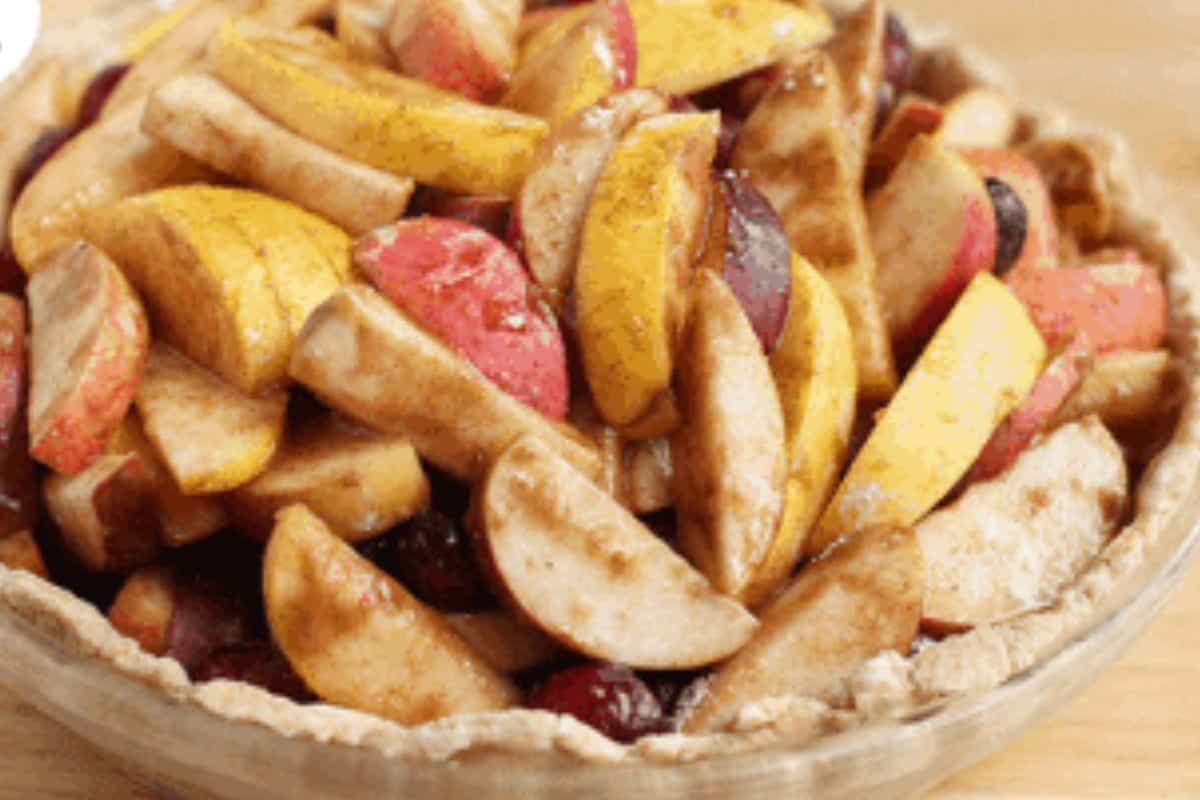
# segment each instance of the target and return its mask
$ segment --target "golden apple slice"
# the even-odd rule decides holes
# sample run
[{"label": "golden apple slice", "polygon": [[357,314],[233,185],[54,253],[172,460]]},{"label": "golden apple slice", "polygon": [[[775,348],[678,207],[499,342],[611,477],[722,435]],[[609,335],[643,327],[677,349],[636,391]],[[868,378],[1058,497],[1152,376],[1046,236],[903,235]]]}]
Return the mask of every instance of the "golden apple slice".
[{"label": "golden apple slice", "polygon": [[38,173],[25,189],[14,207],[10,223],[10,234],[15,255],[27,273],[35,272],[46,258],[81,234],[87,214],[124,198],[168,185],[210,179],[213,173],[172,148],[141,133],[139,128],[143,110],[142,103],[135,103],[83,131],[61,149]]},{"label": "golden apple slice", "polygon": [[429,505],[429,485],[412,445],[404,437],[376,435],[330,419],[287,442],[265,473],[230,493],[226,501],[236,519],[245,530],[266,539],[273,525],[276,512],[286,506],[301,502],[320,517],[337,536],[353,543],[378,535]]},{"label": "golden apple slice", "polygon": [[207,4],[209,0],[187,0],[176,4],[170,11],[163,13],[155,9],[148,9],[149,15],[144,19],[139,17],[132,31],[124,37],[120,50],[121,55],[126,62],[135,62],[149,52],[186,19],[199,7]]},{"label": "golden apple slice", "polygon": [[853,332],[860,393],[865,400],[884,401],[896,390],[897,376],[882,307],[861,186],[861,158],[847,132],[840,80],[829,57],[818,51],[788,69],[749,116],[730,159],[734,169],[745,170],[749,179],[778,211],[795,252],[811,262],[832,285],[844,307]]},{"label": "golden apple slice", "polygon": [[873,527],[861,531],[806,568],[784,594],[762,611],[760,629],[745,647],[718,671],[703,698],[683,723],[684,733],[717,731],[729,723],[740,708],[756,701],[795,695],[817,696],[840,689],[839,684],[874,656],[891,650],[906,655],[918,633],[925,573],[921,549],[911,528]]},{"label": "golden apple slice", "polygon": [[36,68],[22,82],[3,97],[6,121],[4,134],[0,139],[0,201],[0,244],[7,239],[8,221],[13,201],[13,176],[34,144],[45,131],[66,122],[60,107],[59,97],[64,79],[63,64],[57,60],[49,60]]},{"label": "golden apple slice", "polygon": [[314,23],[333,8],[333,0],[261,0],[251,18],[265,25],[285,29]]},{"label": "golden apple slice", "polygon": [[482,526],[481,547],[514,608],[568,647],[589,656],[649,669],[686,669],[716,662],[736,652],[757,627],[753,618],[740,605],[719,594],[672,549],[537,438],[528,435],[516,441],[495,462],[479,490],[478,509]]},{"label": "golden apple slice", "polygon": [[1025,145],[1019,150],[1035,164],[1040,171],[1054,202],[1062,231],[1072,234],[1083,244],[1101,246],[1111,230],[1115,217],[1113,194],[1117,191],[1110,178],[1110,164],[1114,161],[1111,144],[1096,135],[1079,137],[1042,138]]},{"label": "golden apple slice", "polygon": [[1046,346],[1017,297],[988,272],[976,276],[916,362],[855,459],[805,548],[813,556],[841,537],[873,525],[912,525],[944,497],[972,464],[1000,422],[1027,396],[1046,361]]},{"label": "golden apple slice", "polygon": [[1148,351],[1122,351],[1106,354],[1097,359],[1079,387],[1058,411],[1051,423],[1053,427],[1094,414],[1098,415],[1106,425],[1116,428],[1135,427],[1140,421],[1160,413],[1172,406],[1179,382],[1170,353],[1164,350]]},{"label": "golden apple slice", "polygon": [[221,172],[326,218],[354,235],[361,235],[402,217],[414,188],[414,182],[356,163],[307,141],[267,118],[216,79],[202,74],[179,77],[153,92],[141,124],[144,131]]},{"label": "golden apple slice", "polygon": [[868,188],[884,184],[895,168],[903,159],[913,141],[923,135],[937,134],[944,119],[944,109],[937,103],[915,94],[906,94],[901,97],[879,133],[872,142],[868,151],[866,180]]},{"label": "golden apple slice", "polygon": [[464,481],[475,481],[511,442],[527,432],[538,436],[586,475],[599,480],[602,463],[593,445],[569,427],[558,425],[489,381],[474,366],[417,326],[384,297],[366,286],[350,285],[340,291],[315,311],[297,342],[290,369],[292,377],[318,395],[332,408],[381,432],[405,435],[425,458]]},{"label": "golden apple slice", "polygon": [[444,189],[470,194],[514,194],[530,168],[533,152],[549,130],[543,120],[474,103],[372,65],[352,61],[337,47],[313,47],[314,35],[301,38],[291,34],[261,30],[243,21],[222,27],[212,51],[217,74],[236,91],[269,116],[305,138],[359,162]]},{"label": "golden apple slice", "polygon": [[1121,448],[1095,417],[1059,428],[1030,447],[1007,472],[994,480],[975,484],[956,502],[922,520],[915,528],[926,563],[924,610],[927,625],[938,631],[956,630],[997,620],[1047,605],[1097,556],[1119,524],[1126,504],[1127,476]]},{"label": "golden apple slice", "polygon": [[438,614],[420,603],[403,588],[330,532],[321,520],[303,506],[291,506],[281,511],[265,555],[263,578],[266,611],[272,634],[295,670],[319,697],[333,704],[368,712],[409,726],[455,714],[499,710],[518,704],[519,690],[490,667]]},{"label": "golden apple slice", "polygon": [[828,15],[818,9],[802,8],[782,0],[629,0],[636,33],[638,58],[637,85],[658,88],[677,95],[688,95],[776,62],[785,55],[802,51],[827,38],[834,31]]},{"label": "golden apple slice", "polygon": [[1003,148],[1008,146],[1016,132],[1018,124],[1017,110],[1014,101],[1007,95],[991,88],[974,88],[956,97],[945,106],[945,118],[939,133],[942,143],[949,147],[966,148]]},{"label": "golden apple slice", "polygon": [[28,530],[23,530],[0,539],[0,565],[11,570],[22,570],[49,580],[49,574],[36,540]]},{"label": "golden apple slice", "polygon": [[135,401],[147,433],[184,495],[209,494],[229,490],[251,480],[266,468],[282,437],[287,395],[283,391],[261,396],[248,396],[169,348],[156,343],[150,353],[144,378],[138,389]]},{"label": "golden apple slice", "polygon": [[719,591],[736,597],[744,591],[772,544],[782,511],[786,473],[783,414],[771,372],[760,343],[731,288],[712,270],[699,270],[693,281],[693,300],[679,361],[678,382],[683,424],[672,436],[673,484],[682,550]]},{"label": "golden apple slice", "polygon": [[518,619],[506,611],[497,609],[489,611],[445,615],[446,622],[464,639],[498,672],[511,674],[544,666],[564,657],[565,652],[559,644],[535,627]]},{"label": "golden apple slice", "polygon": [[859,159],[853,168],[861,174],[875,128],[878,101],[877,96],[884,79],[886,8],[882,0],[868,0],[844,21],[838,31],[824,47],[841,79],[851,154]]},{"label": "golden apple slice", "polygon": [[[718,128],[717,114],[667,114],[640,122],[616,145],[593,192],[582,236],[575,286],[579,341],[584,370],[598,410],[607,422],[626,434],[651,409],[654,401],[668,391],[673,369],[674,351],[684,314],[681,286],[700,240]],[[646,439],[669,432],[661,429],[638,431]]]},{"label": "golden apple slice", "polygon": [[829,284],[803,258],[792,257],[792,287],[789,315],[781,341],[769,361],[779,391],[785,427],[787,462],[787,490],[782,517],[768,551],[742,596],[751,608],[761,605],[790,575],[802,553],[808,535],[834,489],[845,460],[856,413],[857,375],[852,358],[853,340],[844,312]]},{"label": "golden apple slice", "polygon": [[336,11],[336,34],[339,40],[353,58],[388,68],[394,68],[395,62],[387,41],[387,27],[394,5],[394,0],[338,0]]},{"label": "golden apple slice", "polygon": [[672,486],[674,479],[674,465],[669,438],[664,437],[626,442],[622,448],[620,476],[622,501],[635,514],[647,514],[665,509],[675,504]]},{"label": "golden apple slice", "polygon": [[552,48],[569,35],[580,23],[593,14],[595,6],[589,2],[574,5],[539,9],[527,12],[523,17],[521,25],[525,25],[535,15],[556,12],[532,31],[526,30],[520,44],[518,64],[523,64],[538,60],[542,53]]}]

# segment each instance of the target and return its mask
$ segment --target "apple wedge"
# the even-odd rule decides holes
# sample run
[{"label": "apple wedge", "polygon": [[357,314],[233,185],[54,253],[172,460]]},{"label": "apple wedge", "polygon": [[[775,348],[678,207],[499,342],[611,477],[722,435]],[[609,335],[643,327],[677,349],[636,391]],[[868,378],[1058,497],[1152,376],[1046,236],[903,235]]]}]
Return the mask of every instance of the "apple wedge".
[{"label": "apple wedge", "polygon": [[782,512],[786,474],[784,422],[779,398],[767,360],[732,290],[711,270],[698,270],[692,284],[692,304],[678,364],[679,401],[684,422],[670,439],[674,465],[673,494],[675,498],[681,549],[720,592],[737,597],[745,590],[771,546]]},{"label": "apple wedge", "polygon": [[668,106],[666,96],[647,90],[635,89],[611,95],[555,125],[534,156],[532,169],[523,184],[514,205],[514,224],[518,245],[534,278],[546,292],[548,302],[560,314],[574,281],[576,265],[588,204],[606,163],[621,137],[638,122],[667,112]]},{"label": "apple wedge", "polygon": [[25,571],[38,576],[49,581],[49,574],[36,540],[28,530],[22,530],[0,539],[0,565],[8,569]]},{"label": "apple wedge", "polygon": [[990,88],[974,88],[959,95],[945,105],[945,117],[939,133],[941,141],[945,146],[957,148],[1003,148],[1009,145],[1016,133],[1018,121],[1016,105],[1008,95]]},{"label": "apple wedge", "polygon": [[1095,414],[1108,426],[1117,430],[1138,426],[1139,422],[1171,408],[1178,388],[1178,379],[1170,352],[1165,350],[1146,351],[1119,351],[1099,357],[1078,388],[1059,409],[1051,423],[1052,427]]},{"label": "apple wedge", "polygon": [[498,609],[473,613],[447,614],[445,620],[492,668],[501,673],[512,674],[544,666],[564,657],[566,653],[560,645],[537,628],[515,617],[506,611]]},{"label": "apple wedge", "polygon": [[620,479],[621,483],[620,496],[624,504],[635,514],[648,514],[674,506],[672,486],[674,479],[674,464],[669,437],[624,442],[621,451]]},{"label": "apple wedge", "polygon": [[282,437],[287,401],[287,393],[277,392],[260,396],[246,395],[169,348],[156,343],[150,352],[144,377],[137,391],[136,402],[147,435],[156,448],[181,491],[186,495],[209,494],[230,490],[248,482],[266,469]]},{"label": "apple wedge", "polygon": [[412,445],[404,437],[376,435],[330,418],[288,441],[264,473],[229,494],[225,502],[243,529],[265,540],[272,529],[277,510],[301,502],[324,521],[337,536],[353,543],[376,536],[429,505],[430,487]]},{"label": "apple wedge", "polygon": [[0,294],[0,447],[11,447],[22,423],[21,416],[26,401],[28,362],[26,347],[26,335],[27,317],[25,302],[12,295]]},{"label": "apple wedge", "polygon": [[1046,346],[1021,304],[1009,289],[987,272],[976,276],[909,372],[850,467],[807,544],[806,553],[816,555],[841,537],[874,525],[912,525],[944,497],[969,468],[1001,421],[1027,396],[1046,361]]},{"label": "apple wedge", "polygon": [[114,629],[136,641],[142,650],[153,655],[167,655],[171,623],[176,611],[175,581],[170,569],[166,566],[158,565],[137,570],[127,578],[108,609],[107,617]]},{"label": "apple wedge", "polygon": [[515,194],[530,167],[532,154],[549,129],[542,119],[474,103],[375,66],[352,61],[331,40],[323,47],[313,45],[314,35],[301,39],[295,34],[267,31],[243,21],[223,26],[211,52],[217,75],[256,107],[297,134],[360,163],[444,189],[471,194]]},{"label": "apple wedge", "polygon": [[[416,213],[457,220],[481,229],[501,240],[509,238],[512,203],[511,199],[500,195],[462,195],[429,188],[425,188],[418,199]],[[409,216],[413,216],[415,211],[410,211]]]},{"label": "apple wedge", "polygon": [[[705,579],[624,509],[534,436],[523,437],[512,444],[495,462],[479,489],[480,548],[514,608],[564,645],[587,656],[648,669],[687,669],[720,661],[738,650],[756,628],[755,619],[738,604],[714,591]],[[633,620],[651,621],[640,625],[631,624]]]},{"label": "apple wedge", "polygon": [[1112,145],[1097,136],[1078,137],[1043,137],[1020,148],[1021,152],[1038,167],[1054,201],[1061,230],[1073,235],[1086,246],[1103,245],[1111,230],[1115,216],[1113,195],[1116,190],[1110,182],[1110,165],[1113,160]]},{"label": "apple wedge", "polygon": [[604,419],[623,433],[651,439],[670,431],[638,424],[670,389],[675,347],[684,319],[683,282],[701,239],[719,123],[717,114],[666,114],[638,123],[621,140],[611,154],[596,185],[584,225],[575,283],[575,304],[582,364],[597,407]]},{"label": "apple wedge", "polygon": [[895,108],[870,146],[867,157],[867,170],[866,177],[868,187],[884,184],[895,168],[903,159],[913,141],[920,136],[936,134],[944,120],[944,110],[939,104],[918,95],[906,94],[900,98]]},{"label": "apple wedge", "polygon": [[330,11],[333,5],[333,0],[260,0],[251,17],[258,22],[268,26],[285,29],[314,24]]},{"label": "apple wedge", "polygon": [[159,87],[150,97],[141,126],[145,132],[225,174],[324,217],[354,235],[360,235],[402,217],[413,191],[415,183],[409,178],[398,177],[349,160],[300,137],[266,117],[216,79],[205,75],[186,75]]},{"label": "apple wedge", "polygon": [[[601,462],[593,445],[566,426],[557,425],[532,408],[499,389],[469,363],[411,321],[384,297],[367,286],[353,285],[344,288],[315,311],[298,340],[289,374],[336,410],[379,431],[407,436],[421,455],[464,482],[471,482],[482,476],[487,467],[513,440],[526,433],[537,435],[590,478],[600,479]],[[402,384],[406,391],[393,390]]]},{"label": "apple wedge", "polygon": [[876,127],[878,95],[884,79],[885,57],[885,34],[887,10],[882,0],[869,0],[843,21],[837,32],[824,47],[841,80],[851,152],[857,156],[858,161],[855,168],[860,174]]},{"label": "apple wedge", "polygon": [[941,633],[991,622],[1046,605],[1096,557],[1118,525],[1126,504],[1127,476],[1121,448],[1095,417],[1061,427],[1030,447],[1005,474],[994,480],[975,484],[957,501],[920,522],[915,528],[926,563],[924,614],[926,627]]},{"label": "apple wedge", "polygon": [[76,474],[86,467],[101,453],[105,442],[127,412],[141,378],[149,344],[147,321],[142,305],[116,265],[93,246],[79,241],[63,249],[46,267],[31,278],[28,289],[31,324],[30,349],[30,393],[28,412],[31,456],[62,474]]},{"label": "apple wedge", "polygon": [[762,605],[787,580],[803,552],[806,539],[834,489],[844,464],[856,415],[857,375],[852,357],[853,339],[845,314],[832,288],[813,267],[799,257],[792,257],[792,293],[789,316],[780,344],[770,359],[771,371],[779,391],[785,427],[785,450],[787,457],[787,485],[782,515],[768,551],[741,596],[751,609]]},{"label": "apple wedge", "polygon": [[125,572],[152,562],[160,552],[160,539],[153,509],[154,488],[150,473],[136,454],[101,455],[84,470],[73,476],[55,475],[48,476],[43,485],[43,498],[47,510],[60,530],[65,544],[84,566],[95,572]]},{"label": "apple wedge", "polygon": [[64,69],[61,61],[52,58],[40,65],[3,97],[6,118],[5,133],[0,140],[0,174],[5,177],[0,182],[0,243],[8,238],[8,220],[15,198],[15,185],[12,179],[31,148],[47,130],[67,123],[59,101],[64,77]]},{"label": "apple wedge", "polygon": [[682,732],[695,734],[720,730],[728,724],[741,707],[757,701],[792,695],[818,696],[839,690],[841,684],[869,659],[891,650],[906,655],[918,633],[926,574],[921,549],[911,528],[883,527],[865,528],[804,569],[790,587],[761,613],[759,630],[744,648],[719,669],[700,702],[683,721]]},{"label": "apple wedge", "polygon": [[[839,78],[830,59],[818,51],[789,67],[748,118],[734,148],[731,166],[742,171],[779,213],[794,251],[811,262],[833,286],[846,311],[854,337],[860,392],[865,399],[884,400],[895,391],[897,376],[882,309],[861,188],[861,161],[846,130]],[[779,164],[794,165],[783,170]]]},{"label": "apple wedge", "polygon": [[353,58],[387,68],[395,68],[396,64],[387,40],[387,29],[395,4],[394,0],[337,0],[335,21],[336,35],[339,41]]},{"label": "apple wedge", "polygon": [[263,569],[264,596],[271,633],[296,671],[319,697],[329,702],[380,716],[407,725],[415,725],[454,714],[500,710],[519,703],[519,690],[495,671],[435,612],[418,602],[401,586],[356,553],[302,505],[282,510],[267,549]]},{"label": "apple wedge", "polygon": [[164,186],[210,179],[214,173],[169,146],[158,142],[140,132],[143,104],[135,103],[83,131],[67,144],[38,173],[21,194],[13,210],[9,228],[14,252],[24,270],[31,274],[41,267],[44,260],[81,235],[85,218],[93,211],[125,198]]},{"label": "apple wedge", "polygon": [[1016,150],[994,149],[967,149],[962,154],[975,168],[983,178],[996,178],[1003,181],[1016,192],[1026,209],[1027,225],[1025,243],[1018,259],[1011,269],[1014,274],[1029,269],[1051,269],[1059,266],[1059,232],[1054,205],[1046,185],[1036,165]]}]

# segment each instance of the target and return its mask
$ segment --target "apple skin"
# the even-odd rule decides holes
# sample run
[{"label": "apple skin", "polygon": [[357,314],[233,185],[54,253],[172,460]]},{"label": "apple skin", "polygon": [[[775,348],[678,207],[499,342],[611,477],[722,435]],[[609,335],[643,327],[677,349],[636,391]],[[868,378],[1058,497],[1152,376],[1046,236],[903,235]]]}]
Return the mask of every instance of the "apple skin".
[{"label": "apple skin", "polygon": [[911,142],[918,136],[935,134],[941,126],[944,118],[944,110],[940,105],[921,96],[908,94],[902,97],[897,106],[871,144],[867,156],[867,170],[866,181],[869,188],[884,184],[897,165],[903,158]]},{"label": "apple skin", "polygon": [[1005,182],[1016,192],[1025,206],[1027,214],[1027,229],[1025,245],[1010,274],[1019,274],[1025,270],[1050,269],[1059,266],[1059,247],[1060,235],[1053,202],[1046,184],[1036,165],[1019,151],[1003,149],[971,148],[962,151],[962,155],[978,172],[982,178],[996,178]]},{"label": "apple skin", "polygon": [[22,424],[21,413],[25,401],[27,364],[26,345],[26,309],[23,301],[11,295],[0,295],[0,446],[8,446],[13,440],[18,426]]}]

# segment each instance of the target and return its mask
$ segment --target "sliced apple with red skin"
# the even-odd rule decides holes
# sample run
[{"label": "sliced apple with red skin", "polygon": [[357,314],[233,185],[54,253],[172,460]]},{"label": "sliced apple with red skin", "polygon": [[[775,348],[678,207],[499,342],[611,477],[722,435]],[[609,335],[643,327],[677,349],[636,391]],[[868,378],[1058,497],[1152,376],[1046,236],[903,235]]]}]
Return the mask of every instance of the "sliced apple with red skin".
[{"label": "sliced apple with red skin", "polygon": [[914,353],[940,324],[975,275],[994,266],[998,231],[992,204],[984,182],[963,158],[938,144],[933,138],[917,137],[887,183],[867,202],[872,241],[878,258],[880,286],[890,334],[898,350]]},{"label": "sliced apple with red skin", "polygon": [[456,220],[425,217],[400,221],[374,232],[355,245],[355,261],[370,282],[407,314],[473,364],[498,386],[554,420],[566,416],[568,385],[565,346],[553,313],[532,294],[530,280],[517,255],[499,240],[484,231]]},{"label": "sliced apple with red skin", "polygon": [[1001,180],[1014,190],[1025,206],[1027,221],[1025,243],[1018,259],[1012,267],[1013,275],[1028,269],[1049,269],[1059,266],[1059,246],[1060,236],[1055,214],[1055,208],[1047,187],[1036,165],[1018,151],[1005,149],[968,149],[961,153],[983,178],[995,178]]},{"label": "sliced apple with red skin", "polygon": [[1115,196],[1118,191],[1112,180],[1112,165],[1115,159],[1112,143],[1099,136],[1089,135],[1073,137],[1042,137],[1021,146],[1020,151],[1037,166],[1055,203],[1057,219],[1062,230],[1076,239],[1087,248],[1103,245],[1111,232],[1115,217]]},{"label": "sliced apple with red skin", "polygon": [[28,289],[31,323],[31,370],[29,412],[30,451],[34,458],[64,474],[77,474],[99,456],[108,438],[128,411],[142,374],[149,346],[148,321],[139,299],[114,263],[96,248],[80,241],[63,249],[51,263],[31,278]]},{"label": "sliced apple with red skin", "polygon": [[1124,349],[1151,350],[1160,346],[1164,339],[1167,316],[1167,297],[1165,287],[1155,268],[1141,264],[1111,264],[1072,269],[1038,270],[1011,274],[1009,282],[1013,290],[1022,301],[1050,347],[1060,347],[1079,334],[1086,334],[1098,354]]},{"label": "sliced apple with red skin", "polygon": [[1118,430],[1137,426],[1141,420],[1153,417],[1172,407],[1178,390],[1178,379],[1170,352],[1165,350],[1146,351],[1117,351],[1097,358],[1076,392],[1060,407],[1051,424],[1057,426],[1096,413],[1106,425]]},{"label": "sliced apple with red skin", "polygon": [[841,78],[846,109],[846,117],[853,152],[857,155],[860,171],[869,148],[876,125],[879,92],[884,80],[885,62],[884,46],[887,11],[881,0],[870,0],[844,20],[838,31],[825,47]]},{"label": "sliced apple with red skin", "polygon": [[470,613],[446,614],[445,621],[464,639],[498,672],[512,674],[544,666],[564,657],[565,652],[560,645],[534,626],[501,609]]},{"label": "sliced apple with red skin", "polygon": [[753,617],[735,602],[717,593],[699,573],[623,508],[534,437],[522,437],[495,462],[479,490],[480,548],[508,599],[518,611],[569,648],[589,656],[649,669],[686,669],[716,662],[736,652],[757,627]]},{"label": "sliced apple with red skin", "polygon": [[1018,122],[1016,106],[1011,98],[998,90],[982,87],[972,89],[957,96],[945,106],[945,119],[939,134],[943,144],[950,147],[965,148],[1004,148],[1010,143],[1016,131]]},{"label": "sliced apple with red skin", "polygon": [[464,482],[475,481],[513,440],[528,432],[539,436],[591,478],[600,479],[601,461],[593,444],[567,426],[558,425],[498,387],[432,335],[421,329],[384,297],[367,286],[346,287],[315,311],[298,339],[290,369],[292,377],[320,397],[328,406],[381,432],[405,435],[423,457]]},{"label": "sliced apple with red skin", "polygon": [[0,295],[0,447],[9,447],[17,434],[17,427],[22,425],[21,414],[25,401],[28,364],[26,350],[26,308],[23,301],[11,295]]},{"label": "sliced apple with red skin", "polygon": [[699,270],[693,282],[693,299],[677,372],[683,425],[672,435],[673,483],[682,549],[719,591],[736,597],[745,589],[772,544],[782,512],[786,474],[783,414],[771,371],[754,334],[731,289],[711,271]]},{"label": "sliced apple with red skin", "polygon": [[719,669],[700,702],[683,721],[683,732],[695,734],[720,730],[729,724],[742,706],[761,700],[798,695],[821,697],[822,692],[837,691],[840,683],[873,657],[891,651],[906,655],[918,633],[925,580],[925,568],[917,538],[911,528],[873,527],[858,532],[817,561],[806,567],[788,589],[760,614],[760,629],[745,647]]},{"label": "sliced apple with red skin", "polygon": [[66,546],[88,569],[98,572],[124,572],[152,562],[160,551],[160,538],[153,508],[154,486],[150,472],[136,454],[98,456],[86,469],[72,476],[52,475],[43,483],[43,496],[48,512],[60,529]]},{"label": "sliced apple with red skin", "polygon": [[455,714],[501,710],[519,703],[519,690],[484,661],[436,612],[421,604],[401,586],[331,533],[321,520],[302,506],[291,506],[281,511],[264,558],[263,583],[267,615],[274,638],[296,671],[322,700],[411,726]]},{"label": "sliced apple with red skin", "polygon": [[591,196],[609,156],[623,135],[638,122],[667,112],[667,100],[663,95],[647,90],[635,89],[611,95],[555,125],[531,161],[533,166],[523,185],[514,205],[511,240],[523,254],[534,278],[546,292],[547,300],[558,313],[562,311],[566,296],[572,287],[585,217]]},{"label": "sliced apple with red skin", "polygon": [[12,570],[18,570],[28,572],[49,581],[49,574],[41,553],[40,548],[36,540],[28,530],[22,530],[0,539],[0,565]]},{"label": "sliced apple with red skin", "polygon": [[1098,555],[1121,520],[1127,497],[1126,466],[1119,446],[1095,417],[1061,427],[1026,450],[1009,470],[994,480],[974,484],[960,499],[923,520],[915,527],[926,562],[924,613],[926,627],[939,634],[999,620],[1049,604]]},{"label": "sliced apple with red skin", "polygon": [[1021,454],[1037,434],[1047,427],[1056,414],[1081,385],[1090,369],[1093,357],[1091,344],[1085,335],[1074,338],[1048,365],[1031,389],[1023,403],[1011,413],[993,434],[964,480],[969,483],[991,479],[1005,471]]},{"label": "sliced apple with red skin", "polygon": [[135,640],[144,651],[153,655],[166,655],[169,643],[169,633],[176,606],[174,579],[169,568],[161,565],[141,568],[128,577],[107,611],[108,620],[117,631]]},{"label": "sliced apple with red skin", "polygon": [[907,94],[902,97],[879,133],[871,143],[867,158],[867,186],[877,186],[883,184],[902,160],[913,140],[922,135],[935,134],[941,126],[944,118],[944,110],[939,104],[918,95]]}]

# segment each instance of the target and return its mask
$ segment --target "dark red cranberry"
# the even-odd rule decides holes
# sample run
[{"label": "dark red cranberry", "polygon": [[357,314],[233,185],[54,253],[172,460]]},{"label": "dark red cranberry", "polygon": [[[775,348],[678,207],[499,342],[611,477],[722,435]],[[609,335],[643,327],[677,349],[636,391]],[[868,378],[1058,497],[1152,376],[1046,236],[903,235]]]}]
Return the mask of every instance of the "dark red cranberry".
[{"label": "dark red cranberry", "polygon": [[911,87],[913,68],[913,50],[910,37],[902,21],[894,13],[888,13],[886,22],[883,49],[884,62],[883,79],[877,97],[876,131],[880,129],[893,110],[897,101]]},{"label": "dark red cranberry", "polygon": [[28,184],[48,161],[78,132],[75,127],[56,127],[47,130],[36,140],[26,153],[16,170],[13,180],[12,198],[14,202]]},{"label": "dark red cranberry", "polygon": [[390,555],[385,553],[379,565],[396,577],[417,597],[425,603],[447,612],[469,612],[491,607],[495,602],[476,561],[471,537],[464,527],[452,517],[431,509],[416,516],[397,527],[391,537],[393,542]]},{"label": "dark red cranberry", "polygon": [[167,654],[180,662],[192,676],[201,668],[213,652],[254,639],[260,632],[255,608],[237,593],[231,593],[221,580],[185,579],[177,580],[175,594],[175,611],[168,629],[167,640]]},{"label": "dark red cranberry", "polygon": [[5,243],[0,248],[0,292],[18,294],[24,291],[26,276],[9,243]]},{"label": "dark red cranberry", "polygon": [[221,679],[241,681],[301,702],[311,701],[315,698],[301,677],[297,675],[285,657],[267,641],[253,641],[226,646],[212,651],[198,668],[193,671],[192,677],[197,683]]},{"label": "dark red cranberry", "polygon": [[997,230],[997,243],[994,272],[998,275],[1003,275],[1008,272],[1020,257],[1026,241],[1028,225],[1028,214],[1025,204],[1015,190],[1007,183],[997,178],[989,177],[985,181],[993,206]]},{"label": "dark red cranberry", "polygon": [[131,63],[119,63],[108,66],[95,75],[84,92],[80,102],[77,123],[77,127],[81,129],[92,125],[100,116],[105,106],[113,92],[131,68]]},{"label": "dark red cranberry", "polygon": [[530,696],[529,707],[571,715],[618,742],[630,743],[645,735],[667,731],[668,724],[659,700],[646,684],[627,666],[613,664],[587,664],[568,668],[553,675]]},{"label": "dark red cranberry", "polygon": [[726,113],[722,113],[714,164],[717,169],[724,170],[729,166],[733,151],[744,124],[744,120]]}]

